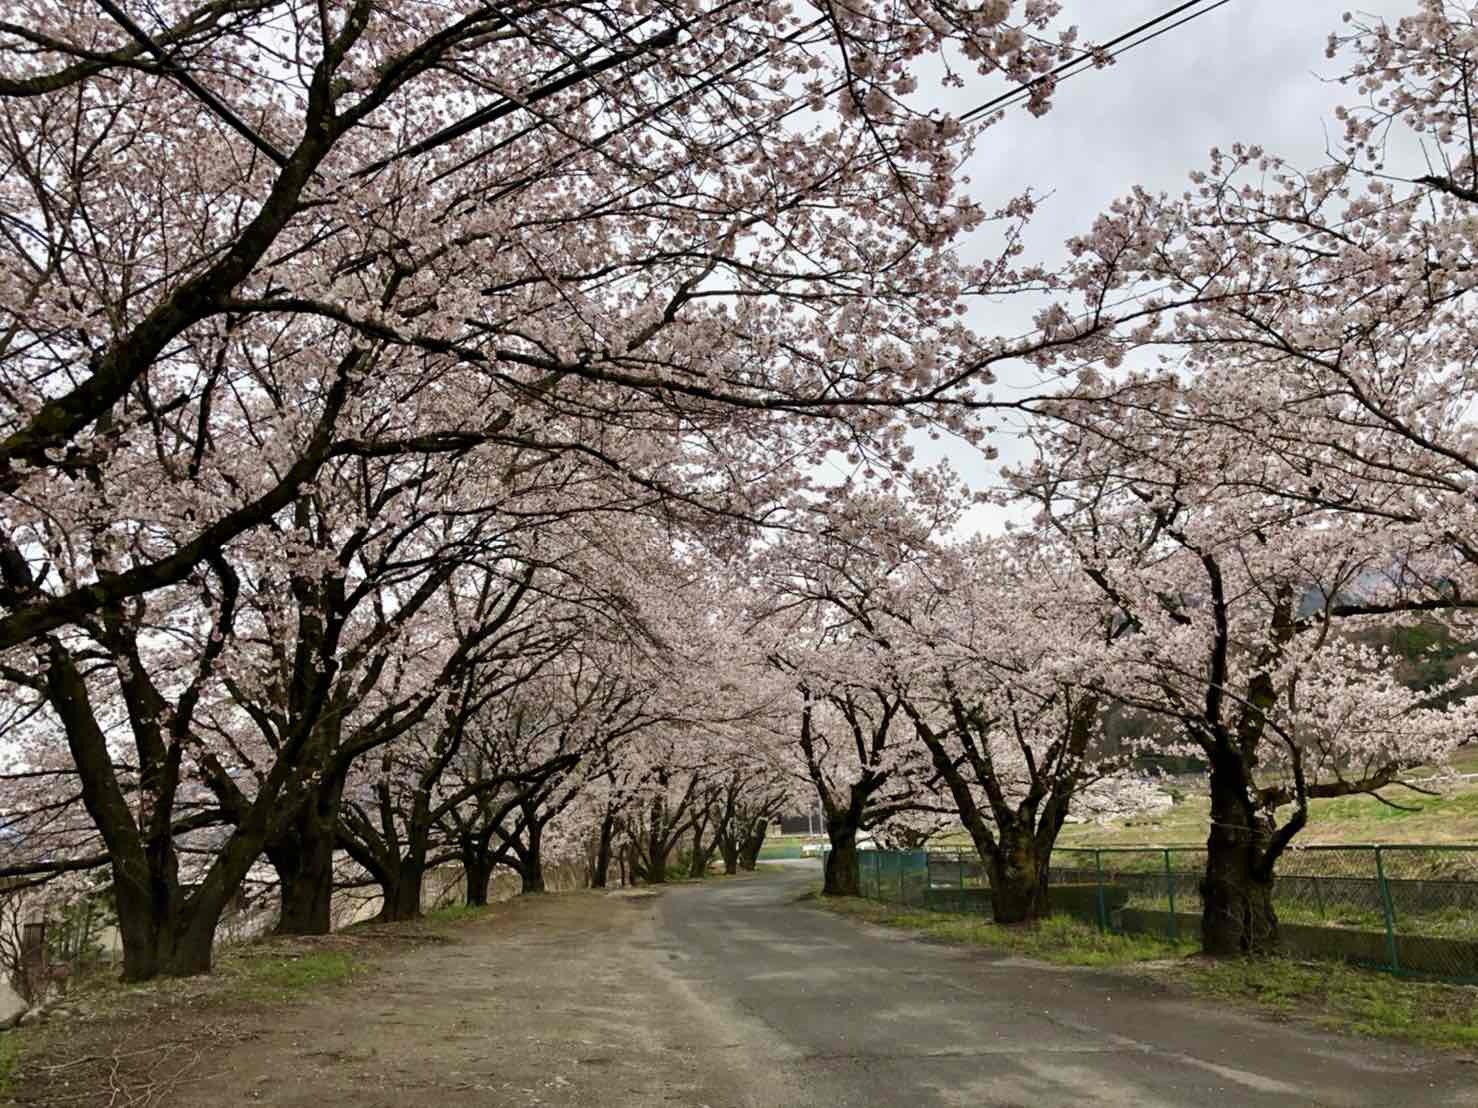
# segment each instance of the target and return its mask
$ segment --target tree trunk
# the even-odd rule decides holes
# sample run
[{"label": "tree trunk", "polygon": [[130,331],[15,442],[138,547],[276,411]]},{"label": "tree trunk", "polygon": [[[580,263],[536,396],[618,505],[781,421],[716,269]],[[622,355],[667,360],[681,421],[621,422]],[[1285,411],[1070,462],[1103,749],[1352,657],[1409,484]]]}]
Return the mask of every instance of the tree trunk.
[{"label": "tree trunk", "polygon": [[706,876],[709,854],[703,847],[703,829],[702,825],[696,825],[693,832],[693,846],[688,877],[696,879],[700,879]]},{"label": "tree trunk", "polygon": [[128,884],[115,880],[115,904],[123,955],[122,980],[129,982],[145,981],[153,978],[162,972],[162,932],[168,928],[168,919],[174,912],[162,912],[156,917],[155,908],[147,895],[140,896],[137,891],[131,891]]},{"label": "tree trunk", "polygon": [[204,919],[205,913],[200,913],[198,917],[171,936],[169,948],[164,952],[160,972],[168,976],[187,976],[209,973],[212,967],[213,944],[216,918]]},{"label": "tree trunk", "polygon": [[997,848],[988,859],[990,873],[993,920],[999,924],[1020,924],[1034,921],[1048,914],[1047,876],[1049,855],[1040,854],[1030,827],[998,828]]},{"label": "tree trunk", "polygon": [[463,853],[462,860],[464,870],[465,902],[468,907],[485,907],[488,903],[490,881],[494,867],[487,855],[474,851]]},{"label": "tree trunk", "polygon": [[280,935],[324,935],[331,931],[335,835],[344,782],[341,774],[322,783],[282,835],[268,845],[266,853],[279,878],[280,916],[274,933]]},{"label": "tree trunk", "polygon": [[114,898],[123,955],[123,980],[131,982],[144,981],[159,976],[188,976],[207,973],[211,970],[214,933],[227,899],[216,890],[203,890],[187,900],[179,888],[166,881],[154,880],[145,885],[115,879]]},{"label": "tree trunk", "polygon": [[421,906],[424,875],[424,865],[418,861],[402,859],[397,869],[397,873],[389,885],[383,888],[383,906],[375,922],[395,922],[419,919],[422,914]]},{"label": "tree trunk", "polygon": [[519,870],[519,891],[526,895],[545,891],[544,880],[544,825],[536,820],[529,820],[529,845],[517,852],[517,870]]},{"label": "tree trunk", "polygon": [[737,840],[730,836],[724,836],[719,843],[719,848],[723,863],[725,875],[732,876],[738,872],[740,852]]},{"label": "tree trunk", "polygon": [[1258,819],[1250,795],[1247,775],[1239,758],[1234,754],[1213,758],[1210,776],[1211,818],[1206,871],[1201,886],[1203,906],[1202,927],[1202,950],[1210,956],[1228,956],[1274,952],[1278,946],[1278,924],[1272,901],[1272,876],[1262,863],[1267,832]]},{"label": "tree trunk", "polygon": [[47,696],[62,722],[79,776],[84,806],[102,835],[111,859],[115,906],[124,956],[123,979],[134,983],[161,975],[178,976],[206,973],[210,968],[215,928],[231,896],[235,894],[266,839],[268,804],[276,798],[276,786],[266,786],[246,813],[246,820],[223,841],[202,885],[188,897],[179,880],[178,861],[169,824],[174,793],[179,781],[180,747],[141,782],[142,798],[155,793],[155,803],[137,821],[112,769],[108,744],[97,722],[85,684],[70,654],[53,639],[47,667]]},{"label": "tree trunk", "polygon": [[665,824],[660,818],[662,810],[654,806],[654,814],[651,829],[648,834],[647,855],[645,862],[643,876],[648,884],[666,884],[667,855],[669,846],[665,836]]},{"label": "tree trunk", "polygon": [[603,820],[600,829],[595,861],[591,875],[591,888],[606,888],[608,884],[610,866],[612,858],[612,843],[614,832],[614,816],[608,813]]},{"label": "tree trunk", "polygon": [[856,843],[858,825],[849,812],[844,811],[828,817],[827,832],[831,848],[826,855],[825,862],[823,896],[860,896],[860,882]]},{"label": "tree trunk", "polygon": [[739,867],[746,871],[754,871],[761,850],[767,835],[768,821],[756,821],[752,828],[747,832],[739,852]]}]

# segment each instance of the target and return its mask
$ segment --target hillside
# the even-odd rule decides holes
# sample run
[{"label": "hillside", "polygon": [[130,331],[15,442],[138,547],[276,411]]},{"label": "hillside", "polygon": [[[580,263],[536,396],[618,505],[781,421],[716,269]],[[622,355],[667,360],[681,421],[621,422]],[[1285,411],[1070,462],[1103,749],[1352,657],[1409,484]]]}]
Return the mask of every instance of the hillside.
[{"label": "hillside", "polygon": [[[1450,785],[1441,796],[1430,797],[1401,788],[1386,789],[1383,794],[1401,808],[1395,808],[1373,797],[1361,796],[1311,802],[1309,824],[1296,840],[1303,845],[1322,845],[1385,843],[1478,843],[1478,779]],[[1187,845],[1205,843],[1208,831],[1208,798],[1193,794],[1178,798],[1173,807],[1160,813],[1107,824],[1076,824],[1065,827],[1058,841],[1061,846]],[[1463,774],[1478,773],[1478,750],[1464,750],[1454,760],[1454,767]]]}]

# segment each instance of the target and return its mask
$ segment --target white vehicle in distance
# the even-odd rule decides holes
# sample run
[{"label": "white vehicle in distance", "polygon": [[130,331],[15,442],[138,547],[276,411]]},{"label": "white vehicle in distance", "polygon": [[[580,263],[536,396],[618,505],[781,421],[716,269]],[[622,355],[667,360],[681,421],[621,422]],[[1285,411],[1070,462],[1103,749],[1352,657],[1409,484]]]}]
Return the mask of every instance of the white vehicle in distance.
[{"label": "white vehicle in distance", "polygon": [[[823,855],[831,849],[829,841],[804,844],[801,850],[802,857],[811,857]],[[858,836],[856,847],[859,851],[871,851],[879,849],[876,841],[869,835]]]}]

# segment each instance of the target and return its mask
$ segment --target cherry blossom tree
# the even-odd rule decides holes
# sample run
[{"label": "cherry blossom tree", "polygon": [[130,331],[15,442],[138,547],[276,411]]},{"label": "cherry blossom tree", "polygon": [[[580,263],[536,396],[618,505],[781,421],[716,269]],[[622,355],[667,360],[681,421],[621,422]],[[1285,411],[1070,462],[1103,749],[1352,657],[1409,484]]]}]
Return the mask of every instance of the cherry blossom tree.
[{"label": "cherry blossom tree", "polygon": [[754,635],[774,667],[794,682],[791,703],[795,761],[818,795],[829,839],[824,886],[825,895],[859,895],[858,833],[877,829],[906,812],[947,810],[936,794],[938,781],[927,756],[911,738],[906,681],[877,617],[908,602],[899,598],[905,578],[928,556],[931,537],[957,520],[960,506],[946,472],[913,474],[911,497],[844,488],[816,510],[800,513],[785,535],[755,555]]},{"label": "cherry blossom tree", "polygon": [[[239,644],[235,666],[224,678],[233,707],[246,716],[268,750],[275,751],[303,713],[320,713],[310,724],[314,740],[301,756],[308,796],[267,842],[267,854],[278,874],[282,901],[278,927],[281,933],[325,933],[329,927],[334,853],[342,793],[357,759],[410,733],[435,729],[438,716],[455,733],[444,697],[477,704],[503,686],[511,666],[498,667],[522,648],[531,661],[548,652],[558,633],[556,620],[540,635],[529,634],[522,609],[540,595],[534,585],[536,570],[517,540],[520,529],[487,510],[471,514],[451,492],[479,476],[477,467],[461,464],[349,468],[334,485],[298,505],[295,540],[314,555],[287,571],[288,590],[264,589],[257,633]],[[333,674],[325,705],[305,701],[301,693],[318,671]],[[268,581],[282,567],[263,568]]]},{"label": "cherry blossom tree", "polygon": [[[598,1],[570,7],[358,1],[343,6],[172,0],[138,15],[120,3],[12,3],[1,20],[4,198],[1,377],[4,385],[5,579],[0,649],[31,641],[138,595],[183,583],[217,551],[287,508],[334,457],[502,443],[525,451],[520,466],[572,457],[612,467],[673,501],[741,509],[783,487],[770,462],[799,449],[889,448],[900,408],[947,420],[999,352],[977,343],[954,315],[962,293],[1016,287],[1009,246],[999,265],[963,266],[942,246],[993,217],[1012,227],[1031,206],[1014,200],[993,215],[959,192],[958,161],[996,116],[967,125],[916,106],[918,75],[943,57],[949,84],[968,71],[1030,84],[1033,110],[1045,110],[1052,82],[1031,82],[1073,51],[1071,32],[1045,37],[1057,6],[1045,0],[904,9],[876,3],[807,18],[784,5],[728,0],[704,6],[662,4],[637,14]],[[51,558],[45,536],[81,527],[99,538]],[[728,477],[710,488],[692,480],[695,469]],[[800,422],[817,428],[803,445],[791,441]],[[628,450],[631,433],[649,435],[647,449]]]},{"label": "cherry blossom tree", "polygon": [[[1304,823],[1307,797],[1374,789],[1398,780],[1401,767],[1444,753],[1443,724],[1427,713],[1435,701],[1397,691],[1383,674],[1391,662],[1349,642],[1429,611],[1460,641],[1470,639],[1473,584],[1472,243],[1468,228],[1478,171],[1472,143],[1475,9],[1470,4],[1423,0],[1395,24],[1351,15],[1329,41],[1329,56],[1351,58],[1342,80],[1352,96],[1337,112],[1344,135],[1325,166],[1299,169],[1253,143],[1217,148],[1181,197],[1132,191],[1075,241],[1070,283],[1084,299],[1046,311],[1040,322],[1061,343],[1042,361],[1070,377],[1063,402],[1042,406],[1066,430],[1031,480],[1044,505],[1064,488],[1051,471],[1065,469],[1073,510],[1048,512],[1077,533],[1085,566],[1158,643],[1182,642],[1181,659],[1156,651],[1160,686],[1139,696],[1162,705],[1173,688],[1190,734],[1207,746],[1213,789],[1212,857],[1205,890],[1207,950],[1220,953],[1263,946],[1276,938],[1265,892],[1279,851]],[[1273,811],[1287,802],[1294,812],[1278,827]],[[1411,745],[1381,738],[1399,729]]]},{"label": "cherry blossom tree", "polygon": [[[977,338],[958,318],[965,295],[1011,292],[1033,276],[1015,268],[1012,230],[1031,213],[1027,197],[988,211],[959,190],[957,165],[996,117],[969,124],[920,108],[912,94],[925,70],[1002,76],[1030,87],[1034,111],[1045,110],[1052,82],[1034,80],[1074,51],[1071,32],[1047,35],[1057,6],[1044,0],[904,9],[876,3],[806,16],[769,2],[502,8],[477,3],[164,0],[141,13],[122,3],[45,0],[0,10],[0,429],[0,677],[65,740],[84,808],[112,868],[128,978],[204,970],[220,910],[270,843],[290,930],[323,927],[331,828],[356,760],[434,724],[482,640],[459,630],[438,642],[429,628],[452,567],[492,557],[510,522],[566,520],[592,510],[649,512],[687,542],[695,519],[755,521],[807,483],[806,465],[833,452],[890,465],[910,424],[938,423],[980,437],[966,415],[993,363],[1017,351]],[[993,220],[1006,232],[1000,257],[966,266],[948,247]],[[179,836],[209,833],[203,872],[182,874]]]},{"label": "cherry blossom tree", "polygon": [[1023,923],[1048,914],[1050,854],[1073,802],[1082,789],[1103,782],[1108,793],[1137,750],[1106,751],[1102,724],[1109,705],[1114,646],[1127,627],[1119,612],[1076,570],[1070,550],[1031,534],[1011,540],[977,540],[940,551],[909,607],[880,611],[867,622],[898,656],[897,671],[906,677],[903,705],[977,852],[989,870],[993,917],[997,923]]},{"label": "cherry blossom tree", "polygon": [[713,803],[714,847],[721,857],[726,875],[734,875],[741,870],[754,871],[771,822],[785,811],[793,809],[798,792],[794,778],[775,765],[773,759],[742,752],[718,791]]},{"label": "cherry blossom tree", "polygon": [[335,753],[346,766],[348,790],[341,789],[331,842],[342,848],[372,876],[382,889],[381,920],[413,919],[421,915],[425,874],[443,860],[437,853],[440,824],[461,803],[495,792],[505,784],[521,788],[524,796],[574,759],[566,756],[489,773],[449,786],[445,777],[484,720],[503,700],[513,698],[568,646],[569,636],[540,604],[510,622],[513,597],[485,586],[477,599],[489,609],[460,613],[464,634],[479,634],[487,618],[498,630],[484,637],[476,651],[459,664],[445,701],[381,749],[377,775],[361,762],[355,773],[353,743]]},{"label": "cherry blossom tree", "polygon": [[[284,917],[290,925],[326,927],[333,838],[319,827],[324,807],[335,818],[335,797],[353,760],[420,723],[446,697],[468,665],[499,645],[497,637],[528,587],[516,572],[494,572],[506,551],[477,519],[435,529],[418,510],[396,519],[397,491],[424,488],[447,476],[432,463],[409,475],[395,466],[345,490],[364,493],[361,510],[335,516],[325,496],[297,504],[290,526],[266,526],[211,557],[212,574],[108,608],[74,635],[54,637],[30,666],[8,665],[3,673],[14,686],[30,691],[42,714],[30,725],[44,766],[57,731],[65,735],[82,802],[113,872],[127,977],[207,968],[216,921],[262,850],[268,850],[283,877]],[[228,829],[208,842],[203,864],[182,871],[180,836],[215,826]],[[450,574],[478,554],[491,568],[471,566],[459,584],[469,592],[462,606],[444,590]],[[414,620],[431,600],[438,600],[435,626]],[[128,760],[119,757],[120,741],[132,747]],[[74,859],[46,859],[66,869]]]},{"label": "cherry blossom tree", "polygon": [[1138,442],[1125,411],[1107,408],[1101,423],[1038,429],[1044,460],[1016,475],[1023,494],[1038,500],[1042,524],[1071,548],[1078,569],[1116,608],[1125,628],[1106,687],[1118,703],[1171,722],[1208,763],[1211,800],[1207,871],[1202,886],[1204,948],[1213,955],[1265,950],[1278,944],[1271,885],[1277,860],[1306,824],[1310,799],[1379,792],[1416,764],[1440,764],[1472,729],[1470,701],[1450,695],[1472,680],[1466,672],[1439,689],[1413,691],[1394,679],[1390,657],[1356,640],[1355,632],[1391,621],[1404,605],[1409,575],[1383,524],[1274,500],[1257,491],[1229,487],[1182,443],[1166,437],[1153,455],[1123,449],[1124,440]]},{"label": "cherry blossom tree", "polygon": [[[916,795],[891,799],[884,836],[917,845],[956,819],[966,827],[989,870],[996,919],[1006,924],[1033,919],[1047,911],[1047,874],[1053,845],[1077,791],[1124,770],[1134,751],[1105,752],[1101,726],[1111,701],[1104,688],[1114,645],[1126,625],[1114,605],[1075,569],[1072,549],[1037,533],[998,539],[952,540],[947,536],[967,498],[948,470],[915,474],[886,494],[857,492],[828,508],[830,527],[777,563],[775,612],[804,611],[823,622],[838,654],[853,656],[845,669],[834,662],[828,678],[847,690],[833,705],[842,726],[877,760],[886,746]],[[801,749],[808,754],[816,749],[814,708],[809,722],[803,715]],[[861,779],[853,797],[874,783],[874,774]]]},{"label": "cherry blossom tree", "polygon": [[663,884],[667,881],[669,866],[682,838],[690,832],[703,807],[709,769],[702,758],[690,759],[692,749],[681,734],[664,729],[645,744],[645,770],[639,778],[635,796],[627,820],[627,840],[632,878],[648,884]]}]

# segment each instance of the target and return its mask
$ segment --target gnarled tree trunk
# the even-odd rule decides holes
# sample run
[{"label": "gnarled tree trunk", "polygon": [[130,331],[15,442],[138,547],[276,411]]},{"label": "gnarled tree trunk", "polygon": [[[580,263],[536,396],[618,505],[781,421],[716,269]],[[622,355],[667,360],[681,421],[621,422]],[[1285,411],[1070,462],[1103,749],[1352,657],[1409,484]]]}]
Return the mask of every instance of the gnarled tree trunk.
[{"label": "gnarled tree trunk", "polygon": [[335,838],[344,783],[343,773],[336,773],[323,781],[290,824],[267,844],[266,854],[279,878],[280,914],[274,933],[281,935],[322,935],[331,932]]},{"label": "gnarled tree trunk", "polygon": [[425,868],[421,859],[403,857],[388,881],[382,883],[383,902],[381,911],[376,918],[376,922],[397,922],[419,919],[422,914],[422,902]]},{"label": "gnarled tree trunk", "polygon": [[610,868],[612,859],[612,847],[615,830],[615,817],[609,811],[603,819],[600,827],[596,853],[591,873],[591,888],[604,888],[608,886]]},{"label": "gnarled tree trunk", "polygon": [[689,878],[701,879],[705,877],[712,851],[712,845],[705,846],[704,828],[702,824],[696,824],[693,831],[693,845],[689,868]]},{"label": "gnarled tree trunk", "polygon": [[1031,826],[998,828],[996,848],[990,852],[988,861],[990,876],[993,920],[999,924],[1017,924],[1031,922],[1048,914],[1048,898],[1047,883],[1049,855],[1041,854]]},{"label": "gnarled tree trunk", "polygon": [[768,820],[756,820],[746,832],[739,849],[738,864],[741,869],[753,872],[768,832]]},{"label": "gnarled tree trunk", "polygon": [[185,914],[179,890],[170,888],[163,882],[115,881],[114,888],[118,926],[123,949],[123,981],[144,981],[161,975],[184,976],[208,972],[211,966],[214,920],[208,928],[200,926],[198,919],[192,922]]},{"label": "gnarled tree trunk", "polygon": [[830,848],[825,858],[823,896],[860,896],[860,879],[856,843],[859,826],[852,809],[842,809],[827,817],[827,830]]},{"label": "gnarled tree trunk", "polygon": [[738,872],[740,855],[740,845],[737,837],[726,835],[720,838],[718,847],[724,867],[725,875],[732,876]]},{"label": "gnarled tree trunk", "polygon": [[538,894],[547,891],[542,864],[542,823],[532,822],[528,826],[528,843],[517,851],[518,856],[517,867],[521,881],[521,894]]},{"label": "gnarled tree trunk", "polygon": [[492,875],[495,866],[488,852],[473,851],[463,851],[461,857],[464,873],[464,901],[468,907],[483,907],[489,903],[489,888]]},{"label": "gnarled tree trunk", "polygon": [[1248,776],[1240,759],[1234,752],[1213,756],[1210,775],[1211,803],[1211,827],[1208,837],[1206,870],[1201,884],[1202,906],[1202,949],[1207,955],[1226,956],[1274,952],[1279,945],[1278,924],[1272,901],[1272,868],[1265,855],[1268,833],[1253,804]]}]

